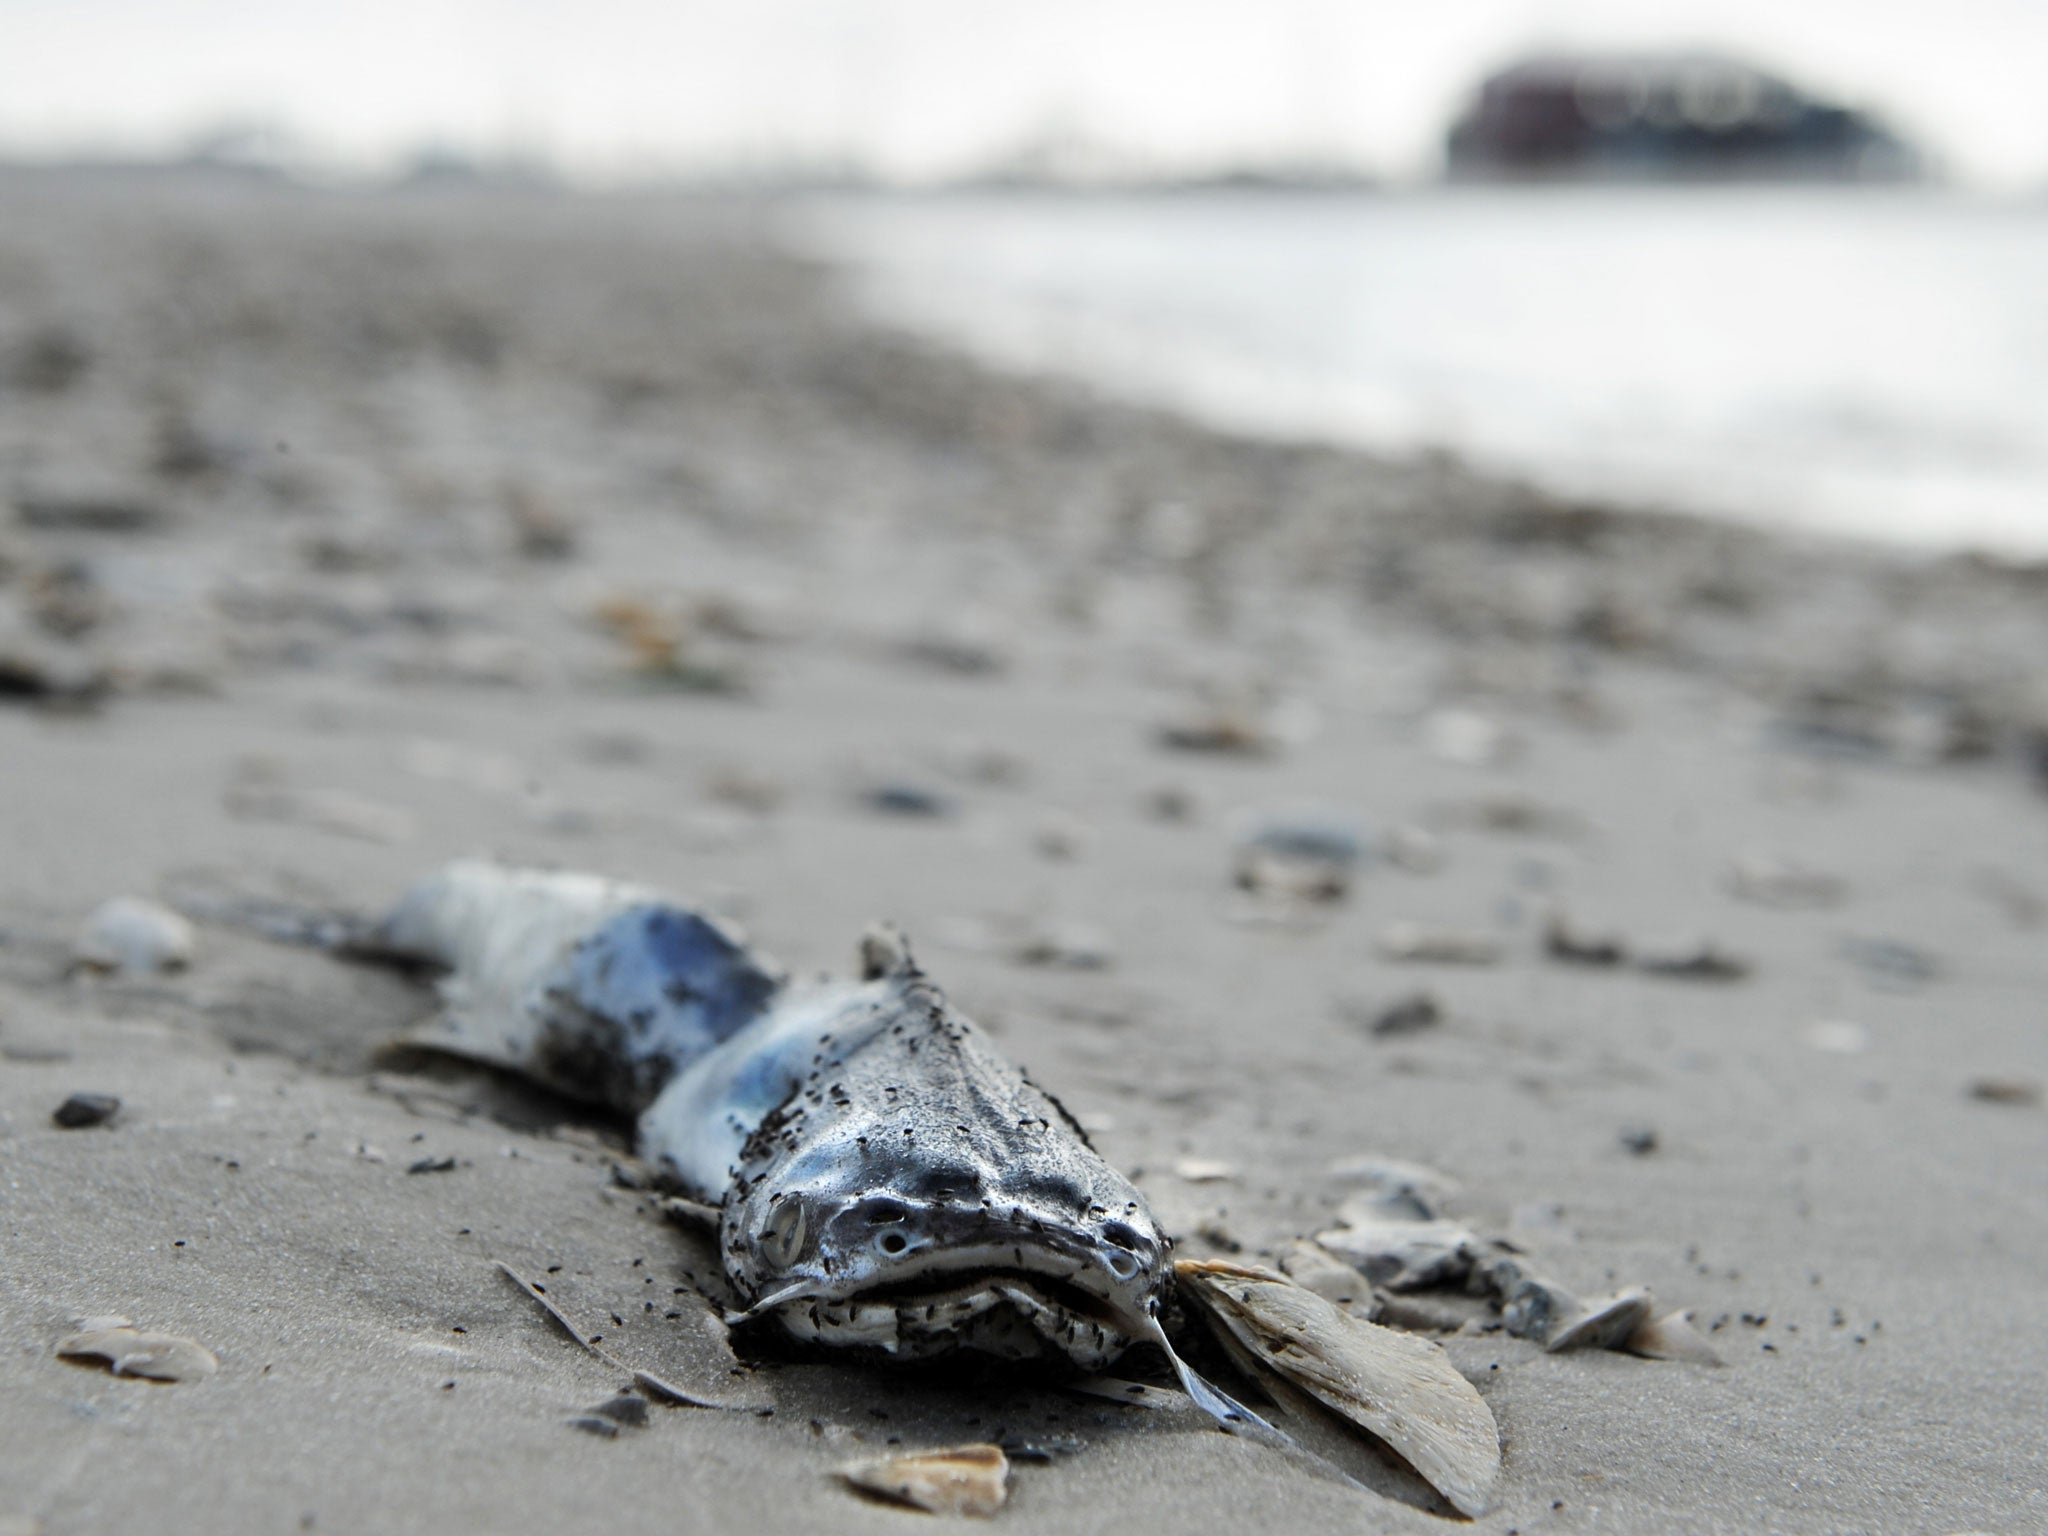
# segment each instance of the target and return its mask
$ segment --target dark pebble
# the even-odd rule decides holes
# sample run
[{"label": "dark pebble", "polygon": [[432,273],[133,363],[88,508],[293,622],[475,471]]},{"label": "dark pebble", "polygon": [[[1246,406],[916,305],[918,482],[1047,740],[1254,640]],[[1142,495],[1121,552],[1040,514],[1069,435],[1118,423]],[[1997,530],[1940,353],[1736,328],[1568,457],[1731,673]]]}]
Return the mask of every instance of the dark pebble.
[{"label": "dark pebble", "polygon": [[1654,1128],[1643,1126],[1631,1126],[1620,1131],[1618,1138],[1622,1146],[1631,1153],[1638,1156],[1647,1155],[1657,1150],[1659,1143],[1658,1133]]},{"label": "dark pebble", "polygon": [[406,1171],[409,1175],[415,1175],[451,1171],[457,1167],[456,1159],[451,1156],[440,1158],[423,1158],[409,1165]]},{"label": "dark pebble", "polygon": [[91,1127],[107,1122],[120,1110],[122,1101],[117,1096],[95,1093],[74,1093],[53,1112],[52,1119],[57,1126],[68,1129]]}]

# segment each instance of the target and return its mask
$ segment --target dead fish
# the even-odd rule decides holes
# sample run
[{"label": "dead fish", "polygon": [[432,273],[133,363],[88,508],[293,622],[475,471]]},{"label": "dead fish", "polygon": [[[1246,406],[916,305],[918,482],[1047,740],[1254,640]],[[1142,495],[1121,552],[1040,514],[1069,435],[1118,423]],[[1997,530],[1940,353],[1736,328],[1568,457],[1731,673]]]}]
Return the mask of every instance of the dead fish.
[{"label": "dead fish", "polygon": [[1453,1366],[1440,1345],[1364,1321],[1293,1281],[1271,1271],[1219,1261],[1183,1260],[1175,1265],[1182,1296],[1198,1307],[1232,1355],[1265,1385],[1295,1388],[1385,1443],[1465,1516],[1476,1517],[1488,1509],[1501,1462],[1498,1426],[1483,1398]]},{"label": "dead fish", "polygon": [[852,1488],[939,1515],[986,1518],[995,1515],[1006,1501],[1010,1462],[1001,1446],[981,1442],[942,1450],[855,1462],[839,1469],[837,1475]]},{"label": "dead fish", "polygon": [[1141,1340],[1164,1347],[1190,1395],[1229,1429],[1276,1433],[1176,1360],[1159,1318],[1171,1279],[1167,1242],[1139,1191],[1095,1152],[1075,1119],[992,1046],[915,963],[901,935],[877,929],[862,944],[859,980],[798,985],[724,923],[642,888],[590,876],[459,861],[415,885],[381,921],[340,920],[269,906],[216,907],[215,915],[343,953],[440,967],[443,1010],[411,1042],[515,1070],[567,1095],[638,1116],[637,1153],[683,1194],[717,1209],[723,1270],[738,1304],[729,1321],[773,1323],[795,1339],[913,1359],[969,1350],[1009,1359],[1053,1358],[1096,1372]]}]

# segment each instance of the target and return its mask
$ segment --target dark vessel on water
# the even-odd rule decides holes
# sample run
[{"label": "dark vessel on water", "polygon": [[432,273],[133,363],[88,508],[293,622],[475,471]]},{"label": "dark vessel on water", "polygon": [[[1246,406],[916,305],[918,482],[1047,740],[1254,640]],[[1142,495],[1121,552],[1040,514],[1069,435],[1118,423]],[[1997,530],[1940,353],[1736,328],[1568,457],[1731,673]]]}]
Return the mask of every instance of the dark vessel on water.
[{"label": "dark vessel on water", "polygon": [[1458,179],[1802,179],[1855,181],[1914,180],[1925,172],[1919,153],[1868,113],[1811,96],[1785,80],[1741,61],[1713,53],[1621,55],[1559,54],[1527,58],[1484,79],[1474,100],[1449,131],[1448,174]]}]

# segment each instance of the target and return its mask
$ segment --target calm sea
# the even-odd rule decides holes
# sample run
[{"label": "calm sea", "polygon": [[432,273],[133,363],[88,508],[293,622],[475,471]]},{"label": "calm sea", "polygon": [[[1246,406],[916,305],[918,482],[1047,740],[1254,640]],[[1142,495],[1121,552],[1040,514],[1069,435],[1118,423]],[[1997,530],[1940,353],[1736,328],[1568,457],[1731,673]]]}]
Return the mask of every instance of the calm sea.
[{"label": "calm sea", "polygon": [[843,263],[858,302],[887,320],[934,335],[1003,365],[1079,376],[1116,393],[1262,433],[1335,439],[1399,453],[1441,448],[1558,489],[1768,524],[1917,544],[2048,555],[2048,202],[2004,203],[1921,189],[1455,189],[1356,195],[1253,193],[1120,197],[1031,194],[813,199],[789,210],[794,239]]}]

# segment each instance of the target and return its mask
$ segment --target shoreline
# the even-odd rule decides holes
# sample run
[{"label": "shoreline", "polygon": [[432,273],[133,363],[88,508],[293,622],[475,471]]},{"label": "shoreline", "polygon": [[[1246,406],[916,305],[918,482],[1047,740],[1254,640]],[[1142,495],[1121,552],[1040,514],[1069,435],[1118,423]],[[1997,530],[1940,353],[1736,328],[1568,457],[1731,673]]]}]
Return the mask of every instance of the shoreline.
[{"label": "shoreline", "polygon": [[[1515,1240],[1585,1294],[1638,1283],[1700,1316],[1725,1369],[1543,1351],[1494,1331],[1446,1337],[1506,1437],[1499,1503],[1474,1530],[2025,1530],[2048,1509],[2035,1404],[2048,1356],[2022,1325],[2048,1298],[2043,1198],[2048,817],[2027,761],[2047,606],[2041,572],[1913,563],[1561,502],[1450,468],[1246,441],[894,340],[819,306],[818,271],[759,248],[746,210],[550,200],[0,194],[3,493],[37,508],[0,534],[0,630],[53,686],[0,707],[0,1190],[0,1333],[15,1390],[0,1400],[0,1515],[55,1536],[148,1520],[163,1531],[317,1528],[669,1531],[679,1507],[720,1528],[898,1530],[829,1476],[852,1457],[1011,1433],[1052,1447],[999,1519],[1017,1530],[1189,1529],[1444,1530],[1176,1415],[1114,1409],[1031,1384],[775,1358],[739,1363],[683,1309],[708,1253],[612,1178],[616,1132],[480,1073],[376,1056],[432,999],[405,980],[203,926],[189,971],[93,980],[68,965],[72,930],[105,897],[222,888],[371,911],[439,860],[472,852],[647,881],[731,915],[795,969],[844,971],[868,922],[894,917],[959,1004],[1070,1108],[1192,1255],[1267,1259],[1333,1220],[1358,1157],[1418,1161],[1455,1179],[1454,1216]],[[527,1308],[491,1263],[542,1272],[633,1361],[711,1397],[742,1390],[774,1417],[673,1412],[609,1441],[564,1426],[619,1385]],[[1240,830],[1303,808],[1359,827],[1369,849],[1339,900],[1262,906],[1234,883]],[[115,1379],[53,1357],[75,1318],[112,1312],[205,1342],[220,1374],[173,1386]],[[1553,914],[1638,952],[1708,941],[1750,968],[1722,982],[1563,959],[1545,935]],[[1493,960],[1458,966],[1388,957],[1387,932],[1406,923],[1484,936]],[[106,1127],[58,1130],[50,1112],[76,1091],[124,1101]],[[1434,1022],[1383,1036],[1364,1023],[1420,992]],[[885,786],[927,793],[940,813],[908,820],[873,809]],[[1170,746],[1223,724],[1224,752]]]}]

